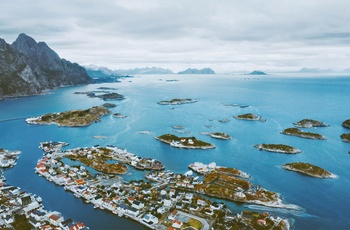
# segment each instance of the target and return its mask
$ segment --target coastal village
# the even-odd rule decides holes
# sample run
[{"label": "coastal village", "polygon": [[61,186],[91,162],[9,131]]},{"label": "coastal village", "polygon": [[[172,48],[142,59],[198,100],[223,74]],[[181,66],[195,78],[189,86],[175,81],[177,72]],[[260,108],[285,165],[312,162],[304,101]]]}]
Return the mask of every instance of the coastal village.
[{"label": "coastal village", "polygon": [[[10,229],[46,229],[79,230],[90,229],[81,222],[76,222],[71,219],[65,219],[60,212],[46,210],[43,205],[41,197],[23,190],[21,188],[6,184],[6,179],[1,173],[0,182],[0,228],[5,230]],[[3,168],[13,167],[18,159],[19,151],[11,151],[0,149],[1,166]]]},{"label": "coastal village", "polygon": [[[238,226],[255,229],[289,229],[289,221],[266,213],[246,211],[238,213],[232,213],[224,203],[213,202],[203,193],[196,191],[197,187],[203,185],[204,181],[197,176],[193,176],[193,171],[200,173],[208,173],[220,169],[226,174],[230,171],[223,167],[217,167],[215,163],[207,165],[198,162],[188,166],[191,170],[184,174],[176,174],[170,171],[164,171],[164,166],[158,161],[154,159],[144,159],[115,146],[80,148],[62,151],[61,148],[67,144],[60,142],[46,142],[40,144],[44,154],[35,167],[35,172],[49,181],[63,187],[67,191],[71,192],[77,197],[90,204],[95,208],[110,212],[119,217],[126,217],[134,220],[151,229],[201,229],[205,230],[212,229],[233,229]],[[62,159],[71,157],[73,155],[83,157],[74,159],[91,159],[95,162],[100,162],[100,158],[118,161],[112,164],[125,164],[140,170],[149,170],[145,175],[147,180],[129,181],[124,181],[120,175],[126,172],[103,173],[92,175],[89,171],[89,166],[71,166],[64,164]],[[236,175],[248,179],[249,175],[236,169]],[[97,164],[90,164],[91,168],[98,169]]]}]

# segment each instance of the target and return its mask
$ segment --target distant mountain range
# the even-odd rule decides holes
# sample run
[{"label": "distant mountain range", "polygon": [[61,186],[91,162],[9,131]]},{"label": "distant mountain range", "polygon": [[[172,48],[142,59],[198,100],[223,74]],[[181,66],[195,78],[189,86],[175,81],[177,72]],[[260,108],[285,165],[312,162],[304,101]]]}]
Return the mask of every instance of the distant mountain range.
[{"label": "distant mountain range", "polygon": [[303,68],[301,69],[297,72],[302,73],[331,73],[335,72],[335,71],[331,69],[327,69],[313,68]]},{"label": "distant mountain range", "polygon": [[[146,67],[142,68],[126,69],[122,69],[112,70],[105,67],[100,67],[93,65],[88,66],[84,67],[89,75],[91,77],[95,79],[97,78],[118,77],[123,76],[127,76],[141,74],[173,74],[175,73],[171,70],[157,67]],[[215,74],[215,73],[211,68],[195,69],[188,68],[186,70],[178,72],[178,74]]]},{"label": "distant mountain range", "polygon": [[39,94],[48,89],[51,89],[59,87],[91,83],[92,79],[88,75],[84,68],[77,64],[60,58],[56,52],[49,48],[45,42],[41,42],[37,43],[34,39],[22,33],[18,37],[11,45],[6,43],[3,39],[0,38],[0,99],[8,97],[13,97]]},{"label": "distant mountain range", "polygon": [[133,68],[135,69],[122,69],[112,70],[108,68],[104,67],[100,67],[93,65],[88,66],[84,67],[91,78],[96,78],[117,77],[134,75],[141,74],[173,74],[173,71],[170,70],[157,67]]},{"label": "distant mountain range", "polygon": [[215,74],[214,70],[213,70],[210,68],[197,69],[195,68],[193,69],[189,68],[183,71],[177,73],[180,74]]}]

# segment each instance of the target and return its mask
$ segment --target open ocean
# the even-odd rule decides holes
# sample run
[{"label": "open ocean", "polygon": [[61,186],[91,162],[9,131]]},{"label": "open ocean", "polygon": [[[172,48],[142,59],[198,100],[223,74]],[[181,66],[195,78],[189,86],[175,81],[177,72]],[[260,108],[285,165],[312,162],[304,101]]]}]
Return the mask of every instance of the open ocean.
[{"label": "open ocean", "polygon": [[[350,143],[343,143],[339,135],[350,132],[341,126],[342,121],[350,118],[350,76],[327,76],[287,74],[262,76],[236,75],[146,75],[124,79],[119,83],[95,84],[58,89],[45,95],[25,97],[0,101],[0,120],[36,116],[51,112],[59,112],[74,109],[84,109],[105,103],[100,99],[73,93],[97,90],[101,87],[112,87],[127,98],[121,101],[113,101],[119,106],[110,109],[113,113],[117,112],[128,116],[124,119],[108,115],[103,117],[101,122],[82,128],[57,127],[56,125],[27,125],[24,119],[0,122],[0,148],[22,151],[16,167],[4,170],[7,183],[41,196],[46,209],[60,211],[64,217],[83,222],[92,229],[145,229],[142,225],[128,219],[121,218],[101,210],[97,210],[58,186],[35,174],[34,168],[38,159],[42,157],[42,152],[38,147],[41,141],[64,141],[70,144],[67,148],[83,147],[97,145],[115,145],[143,157],[151,157],[162,161],[166,168],[177,173],[186,173],[189,164],[198,161],[205,163],[216,162],[219,166],[234,167],[250,174],[252,183],[281,194],[284,202],[301,206],[302,210],[291,210],[267,208],[262,206],[238,204],[225,201],[233,212],[249,209],[262,212],[266,211],[290,219],[293,229],[350,229]],[[217,148],[210,150],[189,150],[173,148],[154,139],[153,137],[171,132],[176,135],[191,136],[214,144]],[[331,126],[306,130],[326,136],[327,140],[311,140],[279,134],[283,129],[293,127],[293,123],[305,118],[320,120]],[[319,179],[305,176],[282,169],[280,165],[298,161],[312,163],[337,175],[337,179]],[[278,143],[290,145],[302,150],[302,154],[292,155],[273,153],[257,150],[252,146],[263,143]],[[187,98],[198,99],[197,103],[178,105],[157,105],[159,100],[170,100],[174,98]],[[253,113],[266,118],[267,122],[257,122],[237,120],[232,117],[244,113]],[[232,136],[233,140],[216,140],[200,133],[215,131],[224,132]],[[145,171],[129,170],[125,176],[125,180],[144,179]],[[184,126],[187,133],[181,134],[172,132],[174,124]],[[225,106],[225,102],[250,106],[245,108]],[[231,119],[229,123],[219,123],[219,119]],[[151,131],[150,135],[137,133],[144,130]],[[106,139],[93,139],[97,135],[109,137]]]}]

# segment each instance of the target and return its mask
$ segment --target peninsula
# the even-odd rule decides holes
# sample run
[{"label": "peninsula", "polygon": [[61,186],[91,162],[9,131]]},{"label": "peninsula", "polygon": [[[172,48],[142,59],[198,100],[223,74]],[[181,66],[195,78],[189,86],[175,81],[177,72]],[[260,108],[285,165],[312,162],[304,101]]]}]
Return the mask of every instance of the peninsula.
[{"label": "peninsula", "polygon": [[234,168],[229,168],[221,166],[217,166],[215,162],[212,162],[208,164],[204,164],[200,162],[196,162],[194,163],[189,165],[188,167],[193,171],[200,174],[207,174],[215,170],[219,172],[228,173],[229,173],[235,176],[247,179],[251,178],[250,177],[250,175],[245,172],[242,171]]},{"label": "peninsula", "polygon": [[298,149],[291,146],[286,145],[282,144],[257,144],[259,145],[255,145],[254,147],[260,150],[264,150],[270,152],[282,153],[289,154],[296,154],[301,152],[302,151]]},{"label": "peninsula", "polygon": [[241,203],[250,203],[272,207],[287,208],[293,209],[298,208],[294,205],[289,205],[283,204],[282,200],[279,194],[265,189],[260,186],[255,186],[249,181],[245,178],[237,177],[236,173],[236,169],[226,168],[218,168],[205,175],[202,183],[198,183],[194,188],[195,191],[212,197],[230,200]]},{"label": "peninsula", "polygon": [[316,140],[326,140],[327,138],[320,134],[310,132],[306,132],[301,130],[297,128],[288,128],[284,130],[280,133],[287,135],[295,136],[303,138],[311,139]]},{"label": "peninsula", "polygon": [[305,128],[322,127],[326,127],[330,126],[328,125],[323,122],[315,120],[309,119],[305,119],[301,120],[297,122],[293,123],[296,127],[301,128]]},{"label": "peninsula", "polygon": [[124,164],[115,162],[111,163],[107,163],[107,161],[112,160],[112,150],[107,148],[98,147],[96,148],[81,148],[70,150],[66,155],[65,153],[65,157],[75,161],[79,161],[85,165],[90,167],[100,172],[110,174],[124,174],[127,172],[128,168]]},{"label": "peninsula", "polygon": [[197,102],[197,100],[191,99],[180,99],[177,98],[173,99],[169,101],[162,101],[158,102],[158,104],[163,105],[179,105],[184,104],[193,103]]},{"label": "peninsula", "polygon": [[178,148],[198,149],[210,149],[215,148],[215,146],[209,143],[199,140],[198,140],[194,137],[178,137],[175,135],[169,134],[165,134],[154,138],[156,139],[170,145],[170,146]]},{"label": "peninsula", "polygon": [[244,114],[235,116],[232,116],[237,119],[245,120],[254,121],[258,121],[265,122],[266,120],[265,118],[261,118],[263,117],[250,113],[246,113],[248,114]]},{"label": "peninsula", "polygon": [[345,133],[340,136],[344,142],[350,142],[350,133]]},{"label": "peninsula", "polygon": [[346,120],[342,123],[342,125],[345,129],[346,128],[350,129],[350,119]]},{"label": "peninsula", "polygon": [[314,165],[308,163],[300,162],[297,162],[293,163],[287,163],[281,167],[287,170],[293,171],[306,175],[319,178],[333,178],[337,177],[333,174],[329,172],[324,169]]},{"label": "peninsula", "polygon": [[51,210],[44,207],[42,197],[24,190],[21,188],[5,183],[6,179],[2,174],[0,181],[2,185],[0,189],[1,214],[0,219],[1,225],[0,229],[4,230],[19,229],[23,230],[28,229],[60,229],[64,230],[73,229],[88,230],[89,228],[83,223],[74,221],[69,218],[66,219],[60,212]]},{"label": "peninsula", "polygon": [[48,125],[53,124],[57,124],[58,126],[77,127],[88,126],[95,122],[99,122],[102,116],[112,113],[108,109],[101,106],[95,106],[85,110],[74,110],[57,113],[51,113],[36,117],[27,118],[26,121],[29,124],[44,124]]}]

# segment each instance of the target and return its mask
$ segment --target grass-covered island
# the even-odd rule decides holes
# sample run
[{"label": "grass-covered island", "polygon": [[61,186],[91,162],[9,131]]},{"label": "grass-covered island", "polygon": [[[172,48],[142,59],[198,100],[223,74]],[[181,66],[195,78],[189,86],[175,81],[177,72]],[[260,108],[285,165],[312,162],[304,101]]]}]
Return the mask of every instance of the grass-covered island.
[{"label": "grass-covered island", "polygon": [[99,147],[98,148],[92,149],[86,149],[80,148],[72,150],[69,151],[69,154],[66,154],[65,157],[70,159],[79,161],[85,165],[90,167],[100,172],[106,173],[109,174],[124,174],[126,173],[128,169],[126,165],[118,162],[108,163],[107,162],[113,159],[112,156],[112,150],[107,148]]},{"label": "grass-covered island", "polygon": [[302,128],[306,128],[321,127],[326,127],[330,126],[328,125],[323,122],[315,120],[309,119],[305,119],[301,120],[297,122],[293,123],[296,127]]},{"label": "grass-covered island", "polygon": [[218,139],[229,140],[233,138],[229,135],[225,133],[219,132],[213,132],[215,133],[210,133],[209,136],[212,136],[210,137]]},{"label": "grass-covered island", "polygon": [[101,116],[106,115],[112,113],[108,109],[101,106],[95,106],[85,110],[74,110],[57,113],[51,113],[36,117],[27,118],[26,121],[29,124],[57,124],[58,126],[79,127],[86,126],[90,125],[95,122],[99,122],[101,120]]},{"label": "grass-covered island", "polygon": [[173,99],[169,101],[162,101],[158,102],[158,104],[163,105],[178,105],[182,104],[193,103],[197,102],[197,100],[191,99],[180,99],[177,98]]},{"label": "grass-covered island", "polygon": [[311,139],[316,140],[327,140],[325,139],[327,138],[320,134],[310,132],[306,132],[301,130],[297,128],[288,128],[284,130],[280,133],[287,135],[295,136],[303,138]]},{"label": "grass-covered island", "polygon": [[250,203],[272,207],[289,208],[293,209],[297,206],[284,204],[279,194],[275,192],[265,189],[260,186],[255,186],[249,181],[249,177],[241,177],[237,175],[237,169],[229,168],[219,168],[221,167],[215,169],[209,173],[204,175],[203,183],[198,183],[194,188],[197,193],[204,194],[212,197],[225,199],[241,203]]},{"label": "grass-covered island", "polygon": [[337,177],[333,174],[329,172],[324,169],[314,165],[308,163],[300,162],[297,162],[293,163],[287,163],[281,167],[287,170],[293,171],[306,175],[319,178],[333,178]]},{"label": "grass-covered island", "polygon": [[205,142],[200,140],[198,140],[194,137],[177,137],[176,135],[170,134],[165,134],[154,138],[174,147],[180,148],[199,149],[208,149],[215,148],[215,146],[210,143]]},{"label": "grass-covered island", "polygon": [[255,145],[254,147],[260,150],[264,150],[270,152],[284,153],[289,154],[296,154],[301,152],[302,151],[298,149],[291,146],[286,145],[282,144],[257,144],[259,145]]},{"label": "grass-covered island", "polygon": [[243,120],[256,121],[260,121],[265,122],[266,120],[265,118],[261,118],[263,117],[250,113],[246,113],[248,114],[243,114],[235,116],[234,117],[234,118]]},{"label": "grass-covered island", "polygon": [[344,142],[350,142],[350,133],[345,133],[340,136]]},{"label": "grass-covered island", "polygon": [[342,125],[345,129],[346,128],[350,129],[350,119],[346,120],[342,123]]},{"label": "grass-covered island", "polygon": [[123,100],[125,98],[124,96],[117,93],[113,92],[112,93],[107,91],[90,91],[88,92],[76,92],[73,94],[84,94],[91,98],[99,98],[105,101],[116,100]]}]

